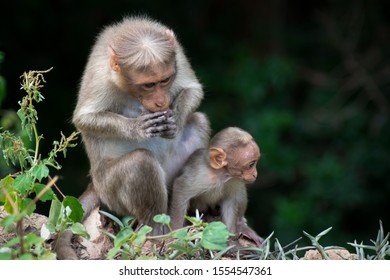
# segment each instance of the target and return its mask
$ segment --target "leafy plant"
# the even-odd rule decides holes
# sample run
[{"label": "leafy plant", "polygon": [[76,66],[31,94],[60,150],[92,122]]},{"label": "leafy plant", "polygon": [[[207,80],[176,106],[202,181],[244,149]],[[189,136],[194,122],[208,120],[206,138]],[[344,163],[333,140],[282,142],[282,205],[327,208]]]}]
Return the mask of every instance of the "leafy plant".
[{"label": "leafy plant", "polygon": [[[385,237],[382,221],[380,221],[380,228],[378,232],[376,240],[372,240],[370,241],[374,244],[372,245],[364,245],[362,241],[359,245],[356,241],[356,240],[352,243],[347,243],[352,246],[356,249],[356,254],[358,255],[359,259],[380,260],[389,259],[390,257],[390,246],[389,241],[390,233],[388,233]],[[365,250],[368,250],[376,252],[375,253],[374,255],[370,255],[365,252]]]},{"label": "leafy plant", "polygon": [[[238,250],[237,259],[263,260],[298,260],[302,257],[298,254],[309,250],[318,249],[321,256],[326,255],[325,251],[339,247],[330,246],[328,247],[323,247],[317,242],[320,238],[330,231],[331,227],[321,233],[314,237],[304,232],[304,233],[312,242],[312,246],[306,246],[300,247],[296,244],[303,238],[299,238],[287,245],[282,246],[276,237],[273,245],[274,249],[272,252],[272,243],[271,238],[275,234],[273,232],[264,240],[263,245],[259,248],[242,248]],[[323,259],[328,259],[327,257]]]},{"label": "leafy plant", "polygon": [[[274,233],[271,233],[264,241],[262,247],[258,248],[243,248],[238,250],[237,259],[278,260],[297,260],[302,258],[298,254],[310,250],[316,250],[320,255],[322,259],[326,260],[330,259],[328,252],[332,250],[343,250],[347,252],[343,247],[335,246],[322,246],[318,241],[329,232],[333,228],[329,228],[314,236],[313,236],[303,231],[304,235],[311,241],[311,245],[300,247],[296,244],[303,238],[300,238],[289,244],[282,247],[277,238],[275,238],[274,247],[274,251],[271,251],[272,244],[271,239]],[[389,242],[390,232],[385,237],[382,223],[380,220],[380,229],[379,229],[376,241],[372,240],[373,245],[365,245],[362,243],[358,244],[356,241],[348,244],[356,248],[356,257],[352,259],[371,260],[384,260],[389,259],[390,253],[390,247]],[[376,253],[373,255],[366,254],[364,250],[370,250]]]},{"label": "leafy plant", "polygon": [[[38,114],[35,108],[35,104],[45,100],[40,91],[45,81],[43,75],[52,69],[44,71],[31,71],[23,73],[21,87],[26,93],[19,103],[20,109],[16,112],[21,122],[21,128],[28,136],[29,140],[34,143],[35,148],[31,149],[29,144],[21,138],[8,130],[0,132],[0,145],[3,157],[7,163],[19,168],[18,172],[6,176],[0,180],[0,203],[9,215],[0,221],[0,225],[9,230],[15,229],[17,236],[4,244],[0,254],[0,259],[31,259],[36,258],[41,259],[56,257],[53,253],[45,247],[44,238],[37,236],[33,233],[25,234],[23,228],[23,220],[35,211],[36,204],[39,200],[45,202],[51,200],[52,204],[48,223],[44,228],[43,232],[56,233],[60,234],[69,227],[73,232],[86,235],[80,222],[83,214],[81,206],[77,199],[72,197],[66,197],[61,203],[51,188],[56,182],[58,178],[49,176],[50,167],[58,170],[62,167],[57,161],[58,154],[62,153],[66,158],[67,149],[75,146],[74,142],[77,138],[78,133],[74,132],[67,138],[62,132],[60,141],[53,141],[53,147],[46,158],[40,154],[40,144],[43,138],[37,131]],[[44,178],[49,180],[47,184],[43,184]],[[46,239],[50,236],[43,234]]]},{"label": "leafy plant", "polygon": [[[126,217],[121,220],[109,213],[101,211],[101,213],[114,221],[119,225],[120,229],[116,236],[106,232],[105,233],[112,237],[114,241],[114,247],[107,253],[107,259],[119,258],[126,259],[143,259],[147,258],[152,259],[203,259],[210,258],[217,259],[233,247],[227,245],[229,234],[226,225],[221,222],[216,222],[206,223],[202,221],[198,212],[194,218],[186,216],[186,218],[192,225],[176,230],[172,230],[170,226],[170,217],[165,214],[155,216],[153,221],[166,227],[169,233],[157,236],[146,235],[151,232],[152,228],[145,225],[135,231],[133,229],[134,221],[134,217]],[[150,248],[152,255],[149,257],[142,255],[142,251],[147,241],[154,243]],[[157,250],[157,243],[162,246]],[[214,251],[218,251],[217,255]]]}]

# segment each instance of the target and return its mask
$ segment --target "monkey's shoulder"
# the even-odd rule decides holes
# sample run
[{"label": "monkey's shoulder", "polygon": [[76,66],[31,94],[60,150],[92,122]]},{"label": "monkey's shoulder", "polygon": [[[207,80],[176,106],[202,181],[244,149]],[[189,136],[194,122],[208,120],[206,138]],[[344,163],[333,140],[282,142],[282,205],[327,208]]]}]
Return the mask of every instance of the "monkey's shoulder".
[{"label": "monkey's shoulder", "polygon": [[177,179],[181,181],[187,185],[192,184],[189,182],[195,182],[199,185],[207,182],[207,177],[210,168],[208,162],[208,149],[202,148],[194,151],[187,160],[182,168],[181,167],[180,173]]}]

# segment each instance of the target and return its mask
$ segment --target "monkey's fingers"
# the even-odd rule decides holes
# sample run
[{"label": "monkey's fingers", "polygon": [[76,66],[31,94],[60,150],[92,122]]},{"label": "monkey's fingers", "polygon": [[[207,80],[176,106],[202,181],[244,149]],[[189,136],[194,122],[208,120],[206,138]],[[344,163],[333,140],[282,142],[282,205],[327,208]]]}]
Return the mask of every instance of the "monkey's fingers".
[{"label": "monkey's fingers", "polygon": [[176,129],[176,125],[168,124],[158,124],[158,125],[150,127],[145,130],[147,136],[152,137],[161,137],[167,134],[171,134],[170,131],[175,131]]},{"label": "monkey's fingers", "polygon": [[164,123],[167,124],[177,125],[176,124],[176,118],[175,116],[172,116],[168,117]]},{"label": "monkey's fingers", "polygon": [[162,111],[164,112],[157,112],[144,114],[142,115],[142,119],[146,121],[149,120],[158,119],[164,117],[165,117],[166,113],[166,111]]},{"label": "monkey's fingers", "polygon": [[264,240],[264,239],[259,236],[255,233],[251,231],[245,231],[247,232],[242,232],[241,235],[255,243],[257,247],[260,247],[262,244]]},{"label": "monkey's fingers", "polygon": [[[145,129],[156,127],[157,127],[166,122],[166,117],[163,113],[162,115],[158,115],[151,117],[145,118],[144,122],[142,126]],[[155,114],[151,114],[149,115],[153,115]]]},{"label": "monkey's fingers", "polygon": [[176,137],[177,133],[177,126],[175,125],[171,125],[169,130],[164,131],[161,136],[163,138],[172,139]]},{"label": "monkey's fingers", "polygon": [[174,117],[176,114],[173,110],[169,109],[165,112],[165,114],[167,118]]}]

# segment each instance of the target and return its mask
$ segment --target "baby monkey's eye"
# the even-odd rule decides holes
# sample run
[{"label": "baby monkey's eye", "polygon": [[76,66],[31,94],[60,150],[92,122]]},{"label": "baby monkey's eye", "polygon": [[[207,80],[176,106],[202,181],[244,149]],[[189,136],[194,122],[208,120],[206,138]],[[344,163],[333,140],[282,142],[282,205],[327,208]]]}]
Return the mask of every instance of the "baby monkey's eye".
[{"label": "baby monkey's eye", "polygon": [[250,169],[254,167],[255,165],[256,167],[256,161],[252,161],[254,162],[249,163],[248,168]]}]

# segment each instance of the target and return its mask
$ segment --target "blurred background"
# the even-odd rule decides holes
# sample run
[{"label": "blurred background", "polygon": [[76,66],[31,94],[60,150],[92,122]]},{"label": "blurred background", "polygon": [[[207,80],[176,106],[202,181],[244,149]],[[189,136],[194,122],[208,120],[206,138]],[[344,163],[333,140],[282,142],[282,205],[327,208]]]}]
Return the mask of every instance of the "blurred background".
[{"label": "blurred background", "polygon": [[[382,219],[386,231],[390,228],[390,170],[390,135],[389,131],[390,111],[390,2],[385,0],[349,0],[341,1],[279,0],[267,1],[177,0],[173,1],[123,0],[102,1],[98,0],[75,1],[71,0],[45,1],[18,0],[0,4],[0,49],[2,56],[0,67],[1,85],[6,84],[5,90],[0,90],[0,127],[15,129],[15,115],[9,113],[18,109],[17,101],[22,97],[19,76],[25,71],[55,68],[45,76],[47,83],[43,91],[46,100],[38,105],[40,133],[46,138],[42,141],[43,154],[49,152],[53,140],[59,140],[61,130],[68,135],[75,129],[70,121],[75,104],[80,80],[90,50],[99,31],[106,25],[119,20],[125,15],[146,14],[161,21],[175,30],[205,90],[205,98],[199,110],[208,113],[214,133],[227,126],[238,126],[250,132],[256,139],[262,151],[262,157],[258,166],[259,178],[249,189],[248,221],[260,235],[267,236],[272,232],[284,245],[303,235],[302,230],[315,235],[331,226],[333,230],[320,241],[325,245],[347,246],[346,242],[365,241],[375,237]],[[88,184],[88,161],[80,140],[78,147],[70,150],[66,159],[59,159],[64,169],[52,173],[60,175],[59,186],[64,194],[79,196]],[[1,162],[0,176],[12,172]],[[47,212],[47,206],[43,205],[40,211]]]}]

